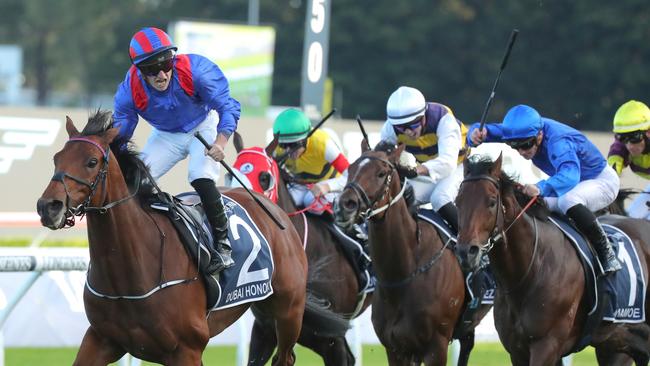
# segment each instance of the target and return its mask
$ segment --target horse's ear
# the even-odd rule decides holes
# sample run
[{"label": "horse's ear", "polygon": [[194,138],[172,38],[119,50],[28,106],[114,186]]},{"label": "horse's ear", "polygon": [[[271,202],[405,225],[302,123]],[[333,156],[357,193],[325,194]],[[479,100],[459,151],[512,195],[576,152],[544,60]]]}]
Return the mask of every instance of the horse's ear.
[{"label": "horse's ear", "polygon": [[490,170],[491,175],[496,178],[499,178],[501,174],[502,167],[503,153],[501,152],[499,156],[495,162]]},{"label": "horse's ear", "polygon": [[265,151],[268,156],[272,156],[278,144],[279,140],[279,135],[275,134],[273,140],[266,146]]},{"label": "horse's ear", "polygon": [[238,132],[235,131],[233,135],[233,144],[237,152],[237,153],[241,152],[244,148],[243,140],[241,136]]},{"label": "horse's ear", "polygon": [[108,144],[112,143],[119,134],[119,132],[120,128],[111,128],[102,134],[102,135]]},{"label": "horse's ear", "polygon": [[69,136],[70,137],[78,136],[80,134],[76,127],[75,127],[73,122],[69,116],[66,116],[66,129]]},{"label": "horse's ear", "polygon": [[400,156],[404,150],[406,146],[406,145],[402,143],[401,143],[397,145],[397,146],[389,155],[389,160],[395,162],[399,161]]},{"label": "horse's ear", "polygon": [[469,170],[470,167],[469,156],[466,156],[464,160],[463,161],[464,177],[470,176],[469,175],[470,171]]}]

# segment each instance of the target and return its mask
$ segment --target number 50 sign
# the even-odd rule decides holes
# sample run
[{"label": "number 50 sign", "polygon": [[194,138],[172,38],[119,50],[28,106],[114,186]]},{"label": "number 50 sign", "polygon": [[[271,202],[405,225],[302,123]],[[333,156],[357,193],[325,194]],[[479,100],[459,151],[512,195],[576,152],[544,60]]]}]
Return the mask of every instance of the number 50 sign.
[{"label": "number 50 sign", "polygon": [[330,20],[331,0],[308,0],[304,47],[303,52],[303,60],[301,90],[301,105],[311,118],[320,118],[322,101],[323,101],[324,83],[327,73],[327,62],[329,42],[329,28]]}]

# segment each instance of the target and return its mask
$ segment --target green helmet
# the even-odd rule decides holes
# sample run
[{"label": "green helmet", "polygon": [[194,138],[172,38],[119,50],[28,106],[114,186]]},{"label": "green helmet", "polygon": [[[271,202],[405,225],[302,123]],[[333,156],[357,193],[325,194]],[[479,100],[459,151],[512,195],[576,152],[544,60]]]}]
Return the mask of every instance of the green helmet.
[{"label": "green helmet", "polygon": [[644,131],[650,129],[650,110],[647,105],[641,102],[633,100],[630,100],[622,105],[617,111],[614,118],[613,127],[613,133],[625,133],[637,131]]},{"label": "green helmet", "polygon": [[279,136],[279,143],[290,143],[299,141],[306,138],[311,129],[311,122],[303,112],[296,109],[290,108],[279,114],[275,120],[273,127],[273,134]]}]

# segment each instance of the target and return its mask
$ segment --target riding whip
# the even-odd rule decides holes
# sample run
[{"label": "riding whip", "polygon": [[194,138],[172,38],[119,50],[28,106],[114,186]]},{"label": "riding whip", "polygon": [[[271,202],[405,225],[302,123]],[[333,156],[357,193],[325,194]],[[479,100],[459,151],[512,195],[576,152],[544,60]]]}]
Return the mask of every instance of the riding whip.
[{"label": "riding whip", "polygon": [[[218,162],[227,170],[227,172],[234,178],[238,181],[241,185],[249,194],[253,199],[263,210],[275,223],[275,224],[284,231],[285,227],[279,221],[268,209],[249,189],[240,179],[233,171],[231,167],[225,162],[222,160]],[[211,146],[203,137],[198,131],[193,134],[205,147],[205,148],[209,150]]]},{"label": "riding whip", "polygon": [[494,83],[489,97],[487,101],[483,112],[480,120],[480,124],[479,131],[483,130],[485,124],[485,120],[486,116],[494,98],[496,89],[499,83],[502,71],[503,71],[506,65],[513,46],[518,34],[519,30],[514,28],[511,33],[507,47],[504,55],[502,61],[497,77]]},{"label": "riding whip", "polygon": [[[370,149],[369,140],[367,133],[362,123],[362,121],[360,115],[357,114],[356,119],[357,122],[362,134],[363,138],[365,141],[365,147],[368,149]],[[363,140],[362,143],[363,145]]]}]

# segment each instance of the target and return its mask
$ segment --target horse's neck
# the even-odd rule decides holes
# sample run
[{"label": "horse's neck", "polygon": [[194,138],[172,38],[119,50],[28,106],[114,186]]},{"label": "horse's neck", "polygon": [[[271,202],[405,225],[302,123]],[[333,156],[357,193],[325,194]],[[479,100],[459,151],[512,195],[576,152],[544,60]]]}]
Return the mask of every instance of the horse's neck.
[{"label": "horse's neck", "polygon": [[[416,235],[417,226],[415,221],[410,214],[405,200],[402,198],[392,205],[384,212],[369,220],[369,240],[372,247],[371,253],[374,269],[379,275],[383,272],[385,281],[390,279],[385,276],[393,276],[402,277],[406,274],[412,272],[416,265],[416,250],[418,245],[418,241]],[[420,238],[422,242],[430,240],[432,238]]]},{"label": "horse's neck", "polygon": [[[506,240],[495,243],[493,248],[489,253],[490,262],[497,279],[505,289],[513,289],[514,286],[521,287],[523,281],[529,280],[531,276],[536,270],[535,256],[539,255],[540,250],[539,235],[539,221],[530,216],[526,215],[522,215],[509,229],[505,236]],[[508,220],[504,227],[508,227],[512,221]],[[533,221],[537,220],[537,224]]]},{"label": "horse's neck", "polygon": [[[100,282],[109,289],[120,290],[116,284],[124,284],[135,283],[134,278],[150,279],[153,274],[146,269],[157,267],[142,265],[147,261],[160,261],[152,257],[160,252],[162,232],[158,230],[158,224],[153,222],[153,217],[145,212],[138,202],[138,198],[134,197],[114,206],[104,213],[91,212],[87,215],[89,247],[91,266],[91,276],[95,283]],[[108,191],[104,200],[100,205],[118,201],[131,195],[121,175],[114,172],[106,183]]]}]

